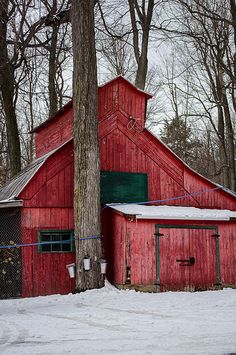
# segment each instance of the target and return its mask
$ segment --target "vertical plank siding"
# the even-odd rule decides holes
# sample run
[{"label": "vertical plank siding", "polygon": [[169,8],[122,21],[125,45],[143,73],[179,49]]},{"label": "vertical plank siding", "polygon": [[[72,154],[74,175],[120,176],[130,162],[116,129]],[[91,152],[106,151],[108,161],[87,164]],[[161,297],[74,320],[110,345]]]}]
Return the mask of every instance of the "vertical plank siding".
[{"label": "vertical plank siding", "polygon": [[[46,295],[57,293],[65,294],[74,290],[74,281],[69,278],[66,265],[76,261],[74,253],[38,253],[38,246],[29,246],[22,248],[23,282],[23,297]],[[72,214],[70,214],[70,209],[60,208],[25,208],[23,211],[22,221],[23,239],[23,243],[38,243],[38,231],[47,229],[58,230],[70,230],[72,225],[73,225]]]},{"label": "vertical plank siding", "polygon": [[[185,195],[214,188],[213,184],[191,170],[181,161],[161,142],[157,138],[144,128],[145,115],[145,111],[147,100],[150,96],[135,88],[122,77],[119,77],[107,84],[99,88],[99,126],[101,170],[136,172],[147,172],[149,183],[149,200],[164,199]],[[72,107],[69,107],[65,112],[60,114],[53,120],[49,120],[47,124],[36,131],[36,147],[37,157],[57,147],[72,137],[73,127],[73,116]],[[174,201],[168,201],[169,205],[199,206],[203,208],[216,208],[223,209],[227,207],[229,209],[236,209],[236,199],[225,192],[221,190]],[[55,159],[48,168],[48,176],[58,173],[54,170],[60,168]],[[144,127],[142,131],[133,128],[129,126],[130,118],[135,118],[140,127]],[[64,158],[67,159],[66,153]],[[62,155],[59,159],[63,159]]]},{"label": "vertical plank siding", "polygon": [[[236,222],[219,222],[216,224],[209,221],[143,220],[128,220],[128,218],[116,212],[106,211],[107,216],[103,215],[103,230],[105,238],[105,245],[109,262],[109,268],[112,268],[112,273],[111,282],[117,285],[126,285],[126,266],[130,267],[131,273],[131,286],[144,286],[156,285],[158,290],[164,291],[169,290],[175,291],[182,290],[201,290],[218,288],[217,280],[216,241],[214,236],[218,226],[219,240],[219,254],[221,285],[231,287],[236,285],[236,258],[235,235]],[[164,235],[159,237],[159,257],[160,285],[157,285],[156,259],[156,238],[155,233],[157,224],[164,226],[158,231]],[[175,259],[187,259],[191,256],[194,256],[196,260],[194,267],[180,267]],[[110,221],[110,228],[107,229],[107,222]],[[170,224],[176,228],[167,228]],[[188,225],[195,226],[195,228],[190,229]]]},{"label": "vertical plank siding", "polygon": [[41,156],[60,146],[60,145],[64,143],[72,137],[73,133],[73,112],[72,107],[65,113],[61,113],[60,115],[56,116],[54,120],[50,120],[48,124],[37,131],[35,135],[36,159]]},{"label": "vertical plank siding", "polygon": [[[202,208],[212,208],[236,210],[236,198],[220,190],[182,199],[170,199],[214,188],[213,184],[191,170],[162,143],[144,127],[146,104],[150,96],[135,88],[123,78],[118,78],[99,88],[99,114],[100,164],[103,171],[146,173],[148,177],[148,197],[149,201],[166,200],[156,204],[191,206]],[[74,172],[73,161],[73,116],[72,105],[68,105],[66,109],[36,129],[36,157],[41,156],[54,149],[64,145],[48,158],[44,164],[27,185],[19,196],[24,202],[22,217],[22,228],[23,242],[28,243],[37,242],[38,229],[73,229],[73,176]],[[157,280],[157,265],[155,224],[173,224],[177,226],[186,224],[214,226],[214,224],[206,221],[202,222],[137,220],[128,219],[106,208],[102,214],[105,255],[108,261],[108,277],[115,284],[124,286],[127,282],[127,268],[130,268],[131,284],[159,287]],[[181,250],[187,249],[186,242],[199,259],[211,259],[211,266],[203,268],[202,264],[196,265],[196,274],[187,276],[187,268],[180,268],[176,262],[169,265],[168,260],[160,259],[160,273],[163,280],[171,279],[172,289],[180,289],[182,280],[177,286],[177,276],[180,280],[188,278],[188,285],[202,283],[201,276],[205,274],[205,283],[209,285],[215,275],[215,268],[211,268],[215,263],[215,254],[212,246],[216,240],[209,236],[209,230],[201,230],[176,229],[171,231],[163,230],[170,235],[170,242],[160,240],[160,255],[175,255],[177,249],[182,259]],[[72,292],[75,282],[69,278],[65,265],[75,261],[75,253],[39,254],[37,247],[25,247],[22,252],[23,268],[23,296],[39,295]],[[223,284],[236,285],[236,222],[218,222],[221,278]]]},{"label": "vertical plank siding", "polygon": [[[38,231],[43,230],[73,230],[73,146],[70,142],[63,150],[50,157],[38,172],[35,178],[31,180],[22,192],[20,196],[24,201],[24,206],[22,214],[22,229],[23,243],[38,243]],[[75,262],[75,253],[43,253],[39,254],[37,246],[22,247],[23,283],[23,297],[46,295],[57,293],[65,294],[74,290],[75,283],[73,279],[70,279],[65,265]]]},{"label": "vertical plank siding", "polygon": [[226,285],[236,285],[236,232],[235,234],[236,228],[236,221],[229,223],[219,223],[219,235],[220,235],[219,239],[220,251],[221,273],[222,283]]}]

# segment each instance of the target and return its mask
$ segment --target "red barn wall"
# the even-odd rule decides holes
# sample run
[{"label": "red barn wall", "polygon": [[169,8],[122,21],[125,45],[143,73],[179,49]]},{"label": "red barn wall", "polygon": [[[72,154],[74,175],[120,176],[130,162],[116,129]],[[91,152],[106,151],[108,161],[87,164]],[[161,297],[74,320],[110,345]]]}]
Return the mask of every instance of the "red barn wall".
[{"label": "red barn wall", "polygon": [[[117,111],[121,110],[126,117],[136,119],[139,125],[143,128],[145,119],[147,98],[152,96],[137,89],[121,77],[120,77],[103,86],[98,89],[98,112],[99,122],[113,115]],[[73,113],[72,102],[69,102],[65,107],[65,108],[58,112],[55,117],[50,119],[37,129],[35,131],[35,135],[36,157],[39,157],[58,147],[73,136]]]},{"label": "red barn wall", "polygon": [[[147,99],[151,96],[137,89],[131,84],[121,77],[119,77],[99,88],[99,128],[101,169],[111,171],[140,172],[148,174],[149,188],[149,200],[168,200],[163,202],[164,204],[173,205],[195,206],[202,207],[236,210],[236,199],[223,191],[218,191],[206,193],[201,195],[184,198],[177,200],[172,198],[188,195],[197,192],[215,188],[215,185],[198,175],[190,169],[181,161],[161,142],[148,131],[146,129],[140,130],[144,125]],[[72,106],[68,104],[67,108],[36,131],[36,155],[40,156],[59,146],[72,137],[73,125],[73,113]],[[136,118],[138,126],[130,125],[130,117]]]},{"label": "red barn wall", "polygon": [[203,208],[236,209],[236,199],[223,191],[219,190],[185,198],[176,199],[176,197],[188,195],[200,191],[204,191],[217,187],[191,170],[181,161],[167,148],[147,130],[140,131],[131,130],[127,128],[127,119],[122,113],[118,112],[116,114],[101,123],[99,127],[101,170],[144,173],[148,173],[148,195],[149,201],[164,200],[162,204],[171,205],[193,206]]},{"label": "red barn wall", "polygon": [[71,106],[69,109],[64,112],[58,115],[36,131],[35,138],[36,158],[40,157],[54,149],[58,147],[70,139],[73,135],[73,110]]},{"label": "red barn wall", "polygon": [[236,221],[229,223],[225,223],[223,222],[219,223],[219,231],[220,239],[219,237],[220,245],[220,255],[221,269],[221,273],[222,283],[226,285],[236,285],[236,242],[235,235],[236,225]]},{"label": "red barn wall", "polygon": [[131,118],[136,120],[140,127],[144,127],[145,122],[147,99],[151,98],[152,96],[138,89],[128,82],[121,77],[119,77],[114,80],[108,83],[103,86],[99,87],[98,96],[98,113],[99,121],[103,120],[117,111],[121,111],[126,117]]},{"label": "red barn wall", "polygon": [[137,285],[150,286],[156,284],[156,243],[155,228],[156,224],[174,225],[211,226],[218,226],[219,236],[220,264],[222,285],[229,286],[236,286],[236,252],[234,231],[236,227],[236,222],[198,221],[154,220],[131,220],[123,215],[110,210],[103,211],[103,230],[105,250],[107,251],[106,257],[108,260],[108,277],[111,282],[118,285],[124,285],[126,281],[126,268],[128,265],[131,269],[131,285]]},{"label": "red barn wall", "polygon": [[[145,129],[139,130],[144,123],[147,95],[137,90],[122,79],[118,80],[99,88],[99,131],[101,170],[143,173],[148,173],[148,197],[150,201],[165,200],[156,204],[178,205],[236,210],[236,198],[220,190],[180,199],[175,198],[197,192],[215,188],[213,184],[192,171],[155,137]],[[23,217],[24,241],[28,243],[37,241],[37,231],[41,229],[73,229],[73,147],[71,141],[52,155],[29,183],[20,196],[24,201]],[[156,276],[155,263],[156,258],[155,251],[154,222],[130,222],[120,215],[109,214],[108,209],[104,213],[109,217],[103,217],[103,234],[108,236],[105,240],[105,248],[106,256],[110,262],[109,276],[116,284],[124,284],[127,261],[131,262],[133,283],[154,284]],[[70,292],[73,282],[69,279],[65,265],[74,261],[74,254],[38,254],[37,247],[29,247],[23,249],[23,278],[25,296],[32,295]],[[72,137],[73,115],[71,107],[36,131],[36,153],[40,156],[59,146]],[[235,284],[235,238],[232,233],[235,228],[235,223],[219,223],[221,233],[220,244],[221,261],[222,265],[221,275],[224,283]],[[129,124],[131,116],[137,119],[137,126]],[[132,243],[132,253],[129,251]]]},{"label": "red barn wall", "polygon": [[[20,198],[24,199],[24,205],[22,213],[22,229],[23,243],[38,243],[38,231],[50,229],[55,230],[73,230],[73,161],[73,148],[71,142],[61,150],[50,157],[22,192]],[[65,294],[74,290],[75,284],[74,279],[69,278],[66,265],[75,261],[75,253],[38,253],[38,246],[22,247],[22,277],[23,283],[22,288],[24,297],[53,294],[58,293]]]}]

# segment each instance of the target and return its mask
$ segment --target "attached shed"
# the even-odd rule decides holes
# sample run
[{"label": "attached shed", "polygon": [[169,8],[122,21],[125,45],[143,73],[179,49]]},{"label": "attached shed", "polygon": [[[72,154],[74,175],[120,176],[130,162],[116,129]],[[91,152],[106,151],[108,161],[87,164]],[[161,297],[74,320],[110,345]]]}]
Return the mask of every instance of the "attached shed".
[{"label": "attached shed", "polygon": [[[136,88],[124,78],[120,76],[99,88],[99,136],[100,150],[102,219],[105,253],[108,260],[108,279],[119,287],[128,287],[155,291],[174,290],[213,289],[225,285],[236,286],[236,227],[235,223],[236,198],[233,193],[209,181],[192,170],[185,164],[158,139],[145,128],[147,102],[152,96]],[[0,297],[24,297],[73,292],[75,285],[74,280],[69,278],[66,265],[75,262],[73,235],[73,186],[74,180],[73,131],[73,108],[71,100],[62,110],[34,129],[36,160],[0,190],[0,245]],[[9,250],[3,247],[10,244],[19,245],[10,256],[5,253]],[[14,269],[19,276],[16,282],[12,276]],[[149,206],[140,206],[140,203],[148,201]],[[10,261],[7,269],[4,260]],[[6,292],[9,286],[13,291]]]},{"label": "attached shed", "polygon": [[113,250],[107,253],[107,257],[110,264],[109,277],[113,284],[120,288],[131,288],[149,291],[195,291],[220,288],[224,285],[236,285],[236,252],[235,243],[236,213],[228,210],[202,209],[191,207],[163,206],[124,205],[120,204],[112,207],[105,212],[104,223],[104,232],[106,236],[106,251]]}]

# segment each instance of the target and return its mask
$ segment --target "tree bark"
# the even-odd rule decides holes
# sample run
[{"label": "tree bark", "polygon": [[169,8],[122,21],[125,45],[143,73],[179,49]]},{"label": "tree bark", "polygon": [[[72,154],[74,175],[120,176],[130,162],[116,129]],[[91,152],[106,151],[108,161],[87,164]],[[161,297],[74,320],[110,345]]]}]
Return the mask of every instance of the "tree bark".
[{"label": "tree bark", "polygon": [[[49,80],[48,84],[49,92],[49,116],[53,116],[57,111],[58,107],[57,103],[56,80],[56,58],[57,44],[58,30],[59,26],[57,23],[53,23],[52,26],[52,31],[50,47],[49,52]],[[55,15],[57,11],[57,0],[53,0],[52,13],[53,14]]]},{"label": "tree bark", "polygon": [[57,42],[58,26],[53,24],[52,29],[52,35],[50,48],[49,57],[49,81],[48,85],[49,89],[49,116],[53,116],[57,111],[58,108],[57,101],[56,82],[55,84],[56,76],[56,54]]},{"label": "tree bark", "polygon": [[7,132],[8,148],[10,164],[10,175],[13,176],[17,174],[21,169],[21,156],[19,135],[15,110],[14,101],[14,69],[12,65],[8,56],[7,41],[7,32],[8,12],[9,0],[1,0],[0,3],[0,66],[0,87],[5,115]]},{"label": "tree bark", "polygon": [[[145,1],[142,2],[142,6],[138,4],[138,0],[128,0],[129,4],[130,15],[133,34],[133,45],[135,57],[137,64],[137,70],[136,75],[135,84],[138,88],[144,90],[146,81],[148,66],[148,53],[149,35],[154,6],[155,6],[154,0],[148,0],[147,9],[145,11]],[[140,23],[142,30],[141,45],[139,49],[139,31],[136,23]]]},{"label": "tree bark", "polygon": [[226,139],[228,151],[229,170],[230,184],[230,188],[234,191],[236,191],[236,180],[235,159],[235,151],[234,136],[234,132],[232,124],[230,115],[230,111],[227,97],[225,93],[223,93],[223,107],[225,119],[226,133]]},{"label": "tree bark", "polygon": [[[76,291],[79,292],[88,289],[99,288],[103,286],[103,278],[100,272],[99,260],[102,256],[101,240],[100,205],[100,174],[99,151],[98,133],[97,88],[97,73],[95,44],[94,21],[94,6],[95,2],[92,0],[72,0],[72,31],[74,63],[73,92],[74,122],[74,160],[75,164],[74,183],[74,222],[76,245],[76,254],[77,258],[76,265]],[[83,266],[83,258],[90,257],[92,265],[90,271],[84,271]],[[94,238],[88,238],[94,236]]]}]

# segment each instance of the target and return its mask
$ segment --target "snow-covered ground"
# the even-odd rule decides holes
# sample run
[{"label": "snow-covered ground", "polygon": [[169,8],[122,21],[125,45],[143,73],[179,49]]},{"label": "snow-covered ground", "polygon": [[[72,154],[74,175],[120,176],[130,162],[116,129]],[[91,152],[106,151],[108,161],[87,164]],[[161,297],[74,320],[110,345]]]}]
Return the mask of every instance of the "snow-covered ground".
[{"label": "snow-covered ground", "polygon": [[133,291],[119,291],[108,284],[103,289],[88,291],[80,294],[63,296],[58,295],[26,299],[0,300],[0,354],[8,355],[33,355],[40,354],[44,355],[71,354],[85,355],[102,354],[108,355],[117,354],[179,354],[183,355],[198,354],[229,354],[236,353],[236,290],[228,289],[221,291],[213,291],[197,293],[178,293],[172,292],[157,294],[140,293]]}]

